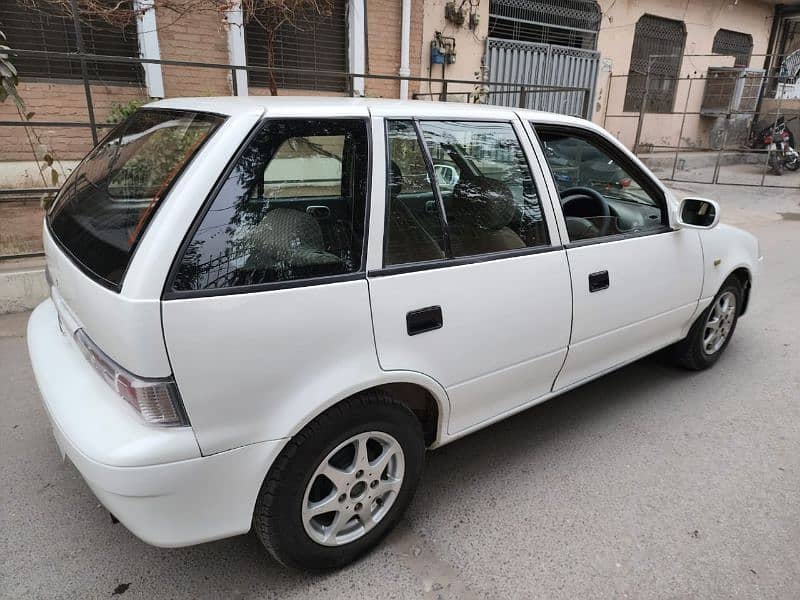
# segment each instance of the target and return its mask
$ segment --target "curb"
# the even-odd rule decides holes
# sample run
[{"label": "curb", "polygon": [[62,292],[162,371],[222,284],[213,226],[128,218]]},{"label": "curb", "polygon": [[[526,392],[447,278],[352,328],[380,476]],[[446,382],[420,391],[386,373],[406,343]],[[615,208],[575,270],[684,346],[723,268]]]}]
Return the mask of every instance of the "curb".
[{"label": "curb", "polygon": [[0,314],[14,313],[31,310],[48,297],[49,292],[44,273],[44,258],[38,258],[33,260],[15,261],[11,264],[5,265],[0,270]]}]

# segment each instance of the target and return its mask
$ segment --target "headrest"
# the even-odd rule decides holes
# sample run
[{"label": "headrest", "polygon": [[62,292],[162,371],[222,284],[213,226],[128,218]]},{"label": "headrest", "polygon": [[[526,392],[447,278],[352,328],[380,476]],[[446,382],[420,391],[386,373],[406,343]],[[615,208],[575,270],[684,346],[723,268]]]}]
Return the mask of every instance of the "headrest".
[{"label": "headrest", "polygon": [[304,212],[298,210],[285,208],[276,208],[269,211],[252,232],[251,239],[261,249],[273,254],[283,255],[297,248],[324,250],[324,239],[320,225],[314,217]]},{"label": "headrest", "polygon": [[487,230],[498,230],[508,225],[516,214],[516,207],[513,196],[509,188],[501,182],[482,176],[459,180],[453,189],[452,198],[452,212],[458,222],[472,227],[476,227]]}]

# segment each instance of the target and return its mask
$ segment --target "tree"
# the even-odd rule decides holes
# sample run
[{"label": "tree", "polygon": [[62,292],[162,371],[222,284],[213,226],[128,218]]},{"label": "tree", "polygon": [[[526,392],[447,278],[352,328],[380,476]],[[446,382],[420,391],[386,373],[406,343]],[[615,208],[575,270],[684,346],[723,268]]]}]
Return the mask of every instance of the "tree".
[{"label": "tree", "polygon": [[[226,17],[229,12],[241,6],[244,23],[254,21],[264,29],[266,37],[267,68],[274,67],[274,45],[276,32],[285,23],[302,30],[302,23],[315,16],[327,16],[331,14],[334,0],[153,0],[157,9],[165,22],[159,22],[159,29],[166,29],[188,16],[203,13],[217,14],[224,26],[230,26]],[[150,8],[147,2],[136,3],[131,0],[76,0],[81,16],[99,19],[114,26],[123,27],[130,24]],[[72,16],[72,0],[21,0],[33,10]],[[269,71],[270,92],[273,96],[278,94],[274,72]]]}]

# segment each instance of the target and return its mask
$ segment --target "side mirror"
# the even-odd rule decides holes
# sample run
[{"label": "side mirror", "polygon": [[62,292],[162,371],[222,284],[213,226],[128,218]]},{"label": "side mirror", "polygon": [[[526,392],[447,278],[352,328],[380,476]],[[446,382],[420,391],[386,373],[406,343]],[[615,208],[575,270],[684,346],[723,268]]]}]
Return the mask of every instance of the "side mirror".
[{"label": "side mirror", "polygon": [[681,228],[709,229],[714,227],[719,223],[720,215],[720,210],[719,206],[715,201],[707,199],[690,197],[682,200],[679,206],[677,218],[677,223]]}]

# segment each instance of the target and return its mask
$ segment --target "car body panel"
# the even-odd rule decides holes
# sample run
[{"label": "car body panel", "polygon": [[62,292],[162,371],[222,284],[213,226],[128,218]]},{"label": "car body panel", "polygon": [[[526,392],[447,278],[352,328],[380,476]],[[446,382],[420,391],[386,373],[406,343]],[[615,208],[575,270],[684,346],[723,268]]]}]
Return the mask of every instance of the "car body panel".
[{"label": "car body panel", "polygon": [[[595,373],[623,363],[660,348],[679,339],[681,326],[695,311],[703,283],[702,254],[697,231],[685,229],[575,247],[567,250],[573,289],[573,323],[568,356],[554,389],[567,387]],[[607,270],[610,283],[607,289],[591,292],[589,288],[589,275]]]},{"label": "car body panel", "polygon": [[372,378],[379,369],[375,352],[366,279],[354,281],[243,294],[168,300],[163,303],[164,334],[178,386],[186,402],[186,409],[203,453],[210,454],[246,444],[285,437],[341,387]]}]

